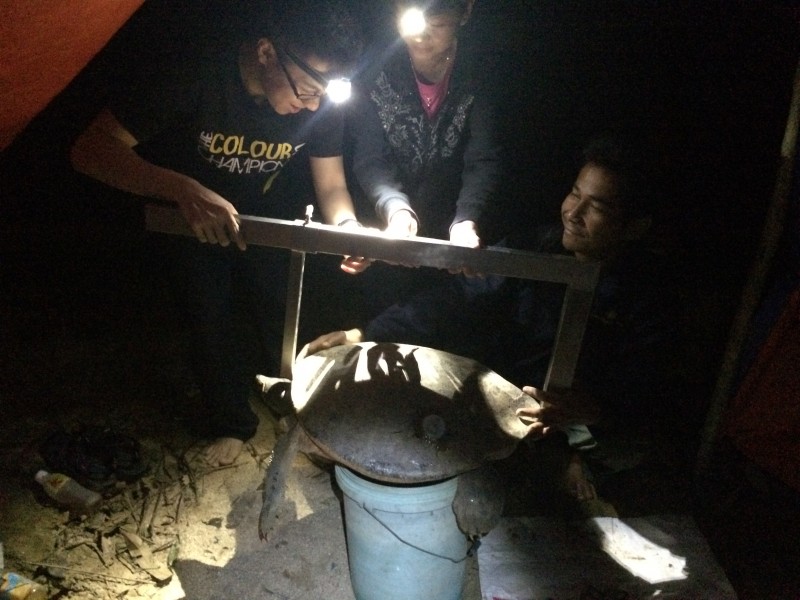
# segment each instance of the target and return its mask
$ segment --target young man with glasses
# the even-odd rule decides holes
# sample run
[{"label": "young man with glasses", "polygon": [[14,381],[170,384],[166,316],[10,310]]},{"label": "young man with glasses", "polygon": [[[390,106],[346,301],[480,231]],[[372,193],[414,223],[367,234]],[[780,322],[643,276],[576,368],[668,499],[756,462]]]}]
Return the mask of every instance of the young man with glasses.
[{"label": "young man with glasses", "polygon": [[[194,371],[210,413],[209,433],[214,439],[205,454],[212,467],[234,463],[246,440],[255,433],[258,420],[248,402],[256,372],[278,373],[287,262],[287,253],[265,248],[246,248],[237,219],[238,213],[290,220],[302,214],[308,199],[287,192],[282,170],[299,151],[307,154],[317,204],[325,222],[349,227],[358,225],[345,180],[342,157],[342,118],[331,96],[349,86],[347,79],[361,52],[361,36],[354,20],[339,0],[283,0],[264,3],[263,17],[252,24],[254,35],[230,52],[209,58],[206,52],[151,69],[118,93],[74,143],[71,159],[76,170],[125,192],[178,205],[197,238],[168,241],[174,248],[175,283],[181,307],[187,313]],[[365,263],[349,257],[342,262],[342,270],[354,274],[365,267]]]}]

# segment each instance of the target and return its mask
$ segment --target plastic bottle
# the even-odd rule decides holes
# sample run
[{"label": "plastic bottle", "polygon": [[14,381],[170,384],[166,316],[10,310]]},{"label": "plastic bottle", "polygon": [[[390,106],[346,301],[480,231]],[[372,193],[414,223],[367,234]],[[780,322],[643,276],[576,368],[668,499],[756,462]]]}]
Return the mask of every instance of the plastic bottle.
[{"label": "plastic bottle", "polygon": [[47,593],[45,587],[33,581],[15,573],[6,571],[0,574],[0,600],[47,600]]},{"label": "plastic bottle", "polygon": [[58,473],[50,473],[41,469],[35,476],[35,480],[40,483],[47,494],[59,503],[69,508],[72,512],[80,514],[91,514],[102,501],[102,496],[98,493],[88,489],[66,475]]}]

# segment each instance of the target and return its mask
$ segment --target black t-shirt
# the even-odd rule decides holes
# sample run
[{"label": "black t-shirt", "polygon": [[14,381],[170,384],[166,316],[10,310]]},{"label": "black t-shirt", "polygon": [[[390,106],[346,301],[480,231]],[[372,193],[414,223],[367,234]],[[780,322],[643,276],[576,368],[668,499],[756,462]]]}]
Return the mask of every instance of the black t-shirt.
[{"label": "black t-shirt", "polygon": [[325,100],[316,112],[303,110],[296,114],[278,115],[267,101],[258,106],[247,93],[240,77],[236,52],[212,59],[173,60],[166,68],[155,67],[146,69],[110,104],[110,110],[138,141],[137,152],[151,162],[191,176],[232,203],[240,213],[286,219],[280,198],[267,192],[275,188],[275,179],[291,158],[302,150],[317,158],[342,155],[342,120],[340,111]]}]

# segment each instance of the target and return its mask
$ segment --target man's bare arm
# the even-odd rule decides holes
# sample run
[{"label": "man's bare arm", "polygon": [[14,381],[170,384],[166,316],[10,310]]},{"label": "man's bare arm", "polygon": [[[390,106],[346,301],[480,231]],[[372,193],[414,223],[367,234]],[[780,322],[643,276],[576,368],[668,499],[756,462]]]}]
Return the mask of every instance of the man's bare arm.
[{"label": "man's bare arm", "polygon": [[245,248],[244,241],[240,234],[236,210],[230,202],[187,175],[154,164],[141,158],[134,149],[138,141],[116,118],[109,110],[103,110],[77,139],[71,150],[71,163],[76,170],[115,188],[141,196],[174,202],[178,205],[187,221],[201,242],[218,243],[226,247],[232,239],[241,249]]}]

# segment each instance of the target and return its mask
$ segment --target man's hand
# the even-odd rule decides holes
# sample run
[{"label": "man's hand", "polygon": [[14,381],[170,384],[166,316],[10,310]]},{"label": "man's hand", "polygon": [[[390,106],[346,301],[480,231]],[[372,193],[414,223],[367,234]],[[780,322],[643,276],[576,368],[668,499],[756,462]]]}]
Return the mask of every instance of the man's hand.
[{"label": "man's hand", "polygon": [[[481,245],[481,241],[476,229],[476,225],[474,221],[462,221],[450,227],[450,243],[455,245],[472,248],[479,248]],[[462,267],[463,268],[449,269],[450,273],[454,274],[462,272],[468,277],[481,277],[482,274],[475,272],[468,268]]]},{"label": "man's hand", "polygon": [[218,244],[222,246],[228,246],[232,240],[240,250],[246,250],[246,245],[239,226],[238,213],[233,205],[218,194],[203,186],[194,179],[187,177],[179,177],[180,185],[170,195],[177,203],[184,217],[199,240],[204,243]]},{"label": "man's hand", "polygon": [[297,356],[298,361],[319,351],[341,345],[352,345],[363,341],[363,331],[356,329],[336,331],[327,333],[320,336],[303,347]]},{"label": "man's hand", "polygon": [[340,264],[341,270],[352,275],[359,274],[368,268],[372,264],[372,259],[369,259],[361,257],[355,257],[345,256]]},{"label": "man's hand", "polygon": [[481,241],[477,231],[476,222],[467,220],[454,224],[450,229],[450,243],[455,245],[473,248],[477,248],[481,246]]},{"label": "man's hand", "polygon": [[[372,262],[372,260],[364,257],[357,257],[345,256],[340,265],[341,270],[352,275],[359,274],[368,268]],[[361,224],[354,218],[352,219],[347,219],[340,224],[339,227],[345,229],[358,230],[362,229]]]},{"label": "man's hand", "polygon": [[418,231],[418,223],[414,215],[409,210],[399,210],[392,215],[384,232],[391,237],[403,238],[414,237]]},{"label": "man's hand", "polygon": [[[403,239],[410,238],[416,236],[418,231],[418,223],[414,214],[410,210],[402,209],[394,213],[390,218],[387,226],[384,230],[385,235],[392,238]],[[385,261],[389,264],[415,268],[420,266],[417,264],[410,264],[401,262]]]},{"label": "man's hand", "polygon": [[551,429],[580,424],[587,425],[597,422],[600,416],[600,408],[596,400],[587,393],[574,390],[548,391],[526,385],[521,391],[537,401],[539,406],[528,406],[517,409],[516,413],[520,419],[530,425],[529,435],[538,436],[547,435]]}]

